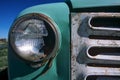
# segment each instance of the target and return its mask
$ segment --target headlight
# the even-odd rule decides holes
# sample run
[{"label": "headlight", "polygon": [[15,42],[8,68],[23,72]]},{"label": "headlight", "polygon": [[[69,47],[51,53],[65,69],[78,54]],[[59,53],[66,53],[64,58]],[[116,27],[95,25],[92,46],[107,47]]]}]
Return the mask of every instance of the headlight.
[{"label": "headlight", "polygon": [[18,56],[24,60],[28,62],[34,63],[35,62],[42,62],[46,61],[52,57],[54,57],[55,56],[57,51],[59,47],[60,42],[59,41],[60,38],[59,31],[55,24],[46,16],[42,14],[38,14],[32,13],[33,14],[28,14],[21,17],[17,19],[13,25],[13,27],[11,29],[9,37],[10,35],[10,43],[13,49]]}]

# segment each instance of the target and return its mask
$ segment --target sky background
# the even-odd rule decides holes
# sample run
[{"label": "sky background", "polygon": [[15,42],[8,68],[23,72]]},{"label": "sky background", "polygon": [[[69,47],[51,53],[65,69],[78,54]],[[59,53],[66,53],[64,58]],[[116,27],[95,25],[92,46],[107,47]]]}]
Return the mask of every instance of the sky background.
[{"label": "sky background", "polygon": [[36,5],[40,4],[53,3],[58,2],[62,2],[65,0],[0,0],[0,38],[7,38],[8,36],[9,29],[11,26],[14,20],[19,13],[26,8]]}]

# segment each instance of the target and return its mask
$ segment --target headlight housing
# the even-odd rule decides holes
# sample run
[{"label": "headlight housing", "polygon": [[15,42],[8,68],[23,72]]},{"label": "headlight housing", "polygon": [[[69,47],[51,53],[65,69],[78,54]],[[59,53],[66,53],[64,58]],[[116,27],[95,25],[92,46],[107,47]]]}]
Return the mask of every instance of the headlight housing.
[{"label": "headlight housing", "polygon": [[13,25],[13,26],[10,31],[9,40],[10,40],[10,44],[15,52],[16,54],[17,55],[22,59],[28,62],[29,63],[43,63],[50,59],[50,58],[55,56],[60,45],[60,33],[58,28],[52,20],[48,17],[42,14],[34,13],[30,13],[32,14],[27,14],[17,19]]}]

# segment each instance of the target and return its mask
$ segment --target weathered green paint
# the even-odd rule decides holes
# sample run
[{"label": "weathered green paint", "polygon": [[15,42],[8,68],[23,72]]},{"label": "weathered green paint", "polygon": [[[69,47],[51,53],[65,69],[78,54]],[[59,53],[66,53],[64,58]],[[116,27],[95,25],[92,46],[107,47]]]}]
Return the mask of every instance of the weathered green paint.
[{"label": "weathered green paint", "polygon": [[[120,2],[120,0],[66,0],[66,2],[70,5],[68,7],[66,3],[59,3],[47,4],[34,6],[26,9],[19,14],[17,18],[18,18],[23,15],[31,13],[40,13],[45,15],[49,17],[57,26],[60,32],[61,37],[61,41],[60,50],[59,48],[58,54],[55,58],[52,63],[52,67],[44,74],[40,76],[38,75],[42,72],[46,65],[37,69],[35,69],[26,64],[26,63],[18,58],[14,53],[15,53],[9,43],[8,52],[8,61],[9,75],[9,79],[12,80],[31,80],[35,78],[37,76],[36,80],[70,80],[70,31],[69,12],[69,8],[70,6],[70,10],[71,9],[75,10],[73,9],[85,8],[98,7],[119,6]],[[71,5],[70,3],[71,1]]]},{"label": "weathered green paint", "polygon": [[120,0],[71,0],[72,7],[73,9],[82,8],[95,7],[101,7],[104,6],[102,7],[109,6],[119,6],[120,4]]},{"label": "weathered green paint", "polygon": [[[58,52],[58,54],[53,61],[52,66],[46,73],[41,76],[37,77],[36,80],[70,80],[70,36],[69,19],[69,10],[68,6],[64,3],[52,3],[54,4],[39,5],[28,8],[20,13],[18,17],[16,18],[18,18],[23,15],[31,13],[40,13],[44,14],[50,18],[55,22],[58,27],[59,31],[60,29],[61,37],[61,46]],[[12,80],[31,80],[33,79],[41,73],[46,65],[37,69],[32,68],[23,61],[18,58],[14,53],[15,53],[13,49],[11,47],[9,43],[8,53],[9,51],[8,56],[8,63],[9,67],[8,65],[9,71],[9,79]]]}]

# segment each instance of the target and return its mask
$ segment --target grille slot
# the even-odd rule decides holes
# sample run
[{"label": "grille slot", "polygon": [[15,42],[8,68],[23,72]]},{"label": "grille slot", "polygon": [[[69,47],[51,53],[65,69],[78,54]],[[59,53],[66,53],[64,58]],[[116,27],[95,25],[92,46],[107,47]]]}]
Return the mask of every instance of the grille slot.
[{"label": "grille slot", "polygon": [[115,65],[111,64],[104,64],[92,63],[88,63],[87,66],[96,67],[102,67],[107,68],[105,67],[109,68],[107,67],[112,68],[120,68],[120,64],[113,64]]},{"label": "grille slot", "polygon": [[103,76],[91,75],[92,76],[87,76],[86,80],[120,80],[120,76]]},{"label": "grille slot", "polygon": [[116,36],[108,36],[96,35],[89,35],[89,39],[97,39],[110,40],[120,40],[120,37]]},{"label": "grille slot", "polygon": [[87,56],[91,59],[98,60],[100,60],[105,61],[103,60],[111,61],[111,60],[115,61],[119,61],[120,59],[120,47],[91,47],[89,48],[88,48],[87,52]]},{"label": "grille slot", "polygon": [[89,24],[93,27],[97,27],[108,28],[120,28],[120,17],[114,17],[110,16],[112,17],[100,16],[102,17],[97,16],[95,17],[90,18]]},{"label": "grille slot", "polygon": [[95,56],[102,55],[115,56],[120,56],[120,48],[118,47],[91,47],[90,49],[89,47],[88,54],[91,56]]}]

